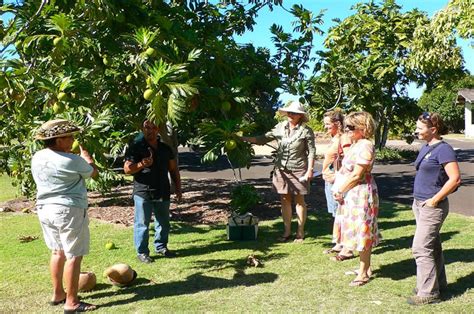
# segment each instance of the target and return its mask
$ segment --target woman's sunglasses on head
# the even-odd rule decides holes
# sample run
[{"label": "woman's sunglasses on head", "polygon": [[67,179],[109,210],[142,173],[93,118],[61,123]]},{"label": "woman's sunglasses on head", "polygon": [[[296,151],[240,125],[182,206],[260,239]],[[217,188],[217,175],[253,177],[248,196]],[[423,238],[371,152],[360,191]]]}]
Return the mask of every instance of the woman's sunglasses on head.
[{"label": "woman's sunglasses on head", "polygon": [[353,125],[347,124],[345,125],[345,129],[352,131],[353,131],[357,128]]},{"label": "woman's sunglasses on head", "polygon": [[431,121],[431,114],[428,112],[423,112],[422,114],[422,118],[423,120],[427,120]]}]

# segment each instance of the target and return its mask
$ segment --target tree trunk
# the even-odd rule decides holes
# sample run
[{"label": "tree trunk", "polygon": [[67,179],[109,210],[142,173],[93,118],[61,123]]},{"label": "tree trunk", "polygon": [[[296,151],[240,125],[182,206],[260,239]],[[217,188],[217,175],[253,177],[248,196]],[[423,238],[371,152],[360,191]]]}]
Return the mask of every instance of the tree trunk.
[{"label": "tree trunk", "polygon": [[383,124],[382,134],[379,146],[379,149],[381,149],[385,147],[387,141],[389,128],[390,124],[390,119],[388,118],[384,120],[384,126]]},{"label": "tree trunk", "polygon": [[376,127],[374,136],[375,138],[375,147],[378,149],[380,149],[380,145],[382,137],[382,127],[384,123],[384,117],[383,110],[381,111],[376,111],[375,118],[374,116],[376,123]]}]

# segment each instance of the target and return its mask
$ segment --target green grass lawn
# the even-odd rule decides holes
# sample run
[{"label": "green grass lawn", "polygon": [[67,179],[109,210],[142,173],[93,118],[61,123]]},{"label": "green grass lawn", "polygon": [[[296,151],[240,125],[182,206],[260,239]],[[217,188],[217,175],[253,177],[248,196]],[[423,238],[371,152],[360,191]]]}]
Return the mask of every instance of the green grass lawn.
[{"label": "green grass lawn", "polygon": [[0,202],[7,201],[15,198],[16,194],[16,188],[11,185],[11,179],[5,174],[0,174],[0,192],[1,190],[0,197]]},{"label": "green grass lawn", "polygon": [[[474,308],[474,219],[451,213],[442,229],[442,235],[449,283],[445,301],[439,304],[415,308],[404,303],[415,285],[415,266],[410,249],[414,228],[413,216],[408,207],[384,203],[380,223],[384,240],[374,251],[373,259],[374,277],[366,286],[356,288],[347,286],[353,277],[344,275],[345,271],[357,268],[358,260],[354,259],[340,263],[331,261],[321,252],[330,245],[330,220],[324,212],[310,212],[305,243],[301,244],[274,242],[282,229],[281,220],[261,222],[258,241],[238,242],[225,241],[225,226],[194,226],[178,223],[172,225],[170,248],[178,251],[180,256],[175,259],[157,259],[150,265],[141,264],[136,260],[132,243],[132,229],[93,220],[91,224],[91,253],[84,258],[83,269],[95,272],[98,277],[98,284],[95,290],[81,295],[84,301],[100,305],[99,313],[206,312],[318,312],[407,313],[412,312],[435,313],[471,313]],[[40,228],[35,214],[3,213],[0,216],[1,246],[0,271],[1,284],[0,295],[0,308],[2,312],[60,312],[61,308],[47,306],[51,292],[48,268],[49,253],[43,242]],[[129,263],[139,274],[134,286],[123,288],[112,287],[101,275],[108,266],[119,262]],[[254,254],[264,262],[264,268],[248,268],[245,262],[248,254]],[[18,242],[19,235],[40,236],[38,240],[26,243]],[[111,239],[117,246],[117,250],[104,250],[104,244]]]}]

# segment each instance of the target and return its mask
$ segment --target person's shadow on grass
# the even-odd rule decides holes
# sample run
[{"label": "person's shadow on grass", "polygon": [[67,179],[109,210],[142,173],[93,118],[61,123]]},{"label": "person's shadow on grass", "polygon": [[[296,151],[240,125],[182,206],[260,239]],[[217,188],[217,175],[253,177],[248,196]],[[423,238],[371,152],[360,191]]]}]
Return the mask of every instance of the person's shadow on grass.
[{"label": "person's shadow on grass", "polygon": [[[382,254],[389,251],[399,250],[404,249],[409,249],[412,245],[414,235],[410,235],[391,239],[386,239],[388,240],[383,239],[377,247],[372,250],[374,255],[378,254]],[[448,232],[441,233],[441,237],[443,242],[448,240],[455,235],[459,233],[459,231],[452,231]]]},{"label": "person's shadow on grass", "polygon": [[241,270],[234,273],[234,278],[230,279],[220,278],[208,276],[198,273],[189,276],[184,280],[165,283],[156,283],[150,280],[143,278],[138,278],[133,286],[126,287],[119,290],[92,294],[87,298],[95,299],[111,297],[120,294],[126,295],[133,294],[131,298],[116,300],[100,305],[101,308],[116,306],[144,300],[151,300],[157,298],[191,294],[205,291],[242,286],[248,287],[266,283],[277,281],[278,275],[273,273],[268,273],[246,274]]}]

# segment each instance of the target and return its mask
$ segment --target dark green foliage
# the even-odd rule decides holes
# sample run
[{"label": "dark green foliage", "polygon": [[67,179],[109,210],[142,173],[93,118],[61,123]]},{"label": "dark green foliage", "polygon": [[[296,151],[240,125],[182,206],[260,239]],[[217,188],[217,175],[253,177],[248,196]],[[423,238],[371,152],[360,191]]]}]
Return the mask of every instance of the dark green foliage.
[{"label": "dark green foliage", "polygon": [[404,160],[407,161],[413,161],[417,158],[418,152],[413,150],[407,150],[384,147],[384,148],[377,150],[376,151],[376,161],[382,161],[391,162],[389,161],[399,162]]},{"label": "dark green foliage", "polygon": [[455,132],[457,133],[463,130],[465,126],[464,119],[464,106],[456,103],[457,95],[459,90],[465,88],[474,88],[474,76],[468,75],[456,81],[444,83],[431,90],[424,92],[418,102],[418,106],[421,108],[420,111],[436,112],[441,115],[450,132]]},{"label": "dark green foliage", "polygon": [[[0,67],[2,71],[0,75],[0,147],[1,151],[0,172],[7,172],[26,195],[34,193],[29,166],[32,154],[41,148],[41,144],[33,140],[34,132],[42,122],[55,118],[70,119],[85,129],[80,140],[94,156],[103,174],[98,181],[89,185],[104,190],[117,182],[117,176],[109,170],[122,155],[131,136],[136,133],[143,118],[147,116],[160,124],[170,120],[178,131],[179,141],[184,144],[191,138],[202,138],[198,126],[203,121],[214,123],[224,120],[237,120],[242,124],[265,121],[260,127],[268,130],[273,114],[272,105],[277,102],[280,83],[275,67],[271,63],[268,51],[248,45],[241,46],[234,41],[233,36],[252,28],[256,14],[262,7],[279,3],[279,1],[249,1],[247,5],[236,2],[215,5],[200,1],[20,1],[2,7],[2,12],[11,11],[15,13],[10,25],[1,25],[2,45]],[[245,147],[243,155],[233,156],[239,166],[248,164],[251,152]],[[221,107],[223,100],[231,103],[231,109],[224,112]],[[208,137],[206,147],[217,140]]]},{"label": "dark green foliage", "polygon": [[260,202],[261,198],[254,186],[246,184],[242,184],[237,186],[232,190],[231,195],[231,200],[230,205],[232,210],[239,215],[245,214],[246,213]]}]

